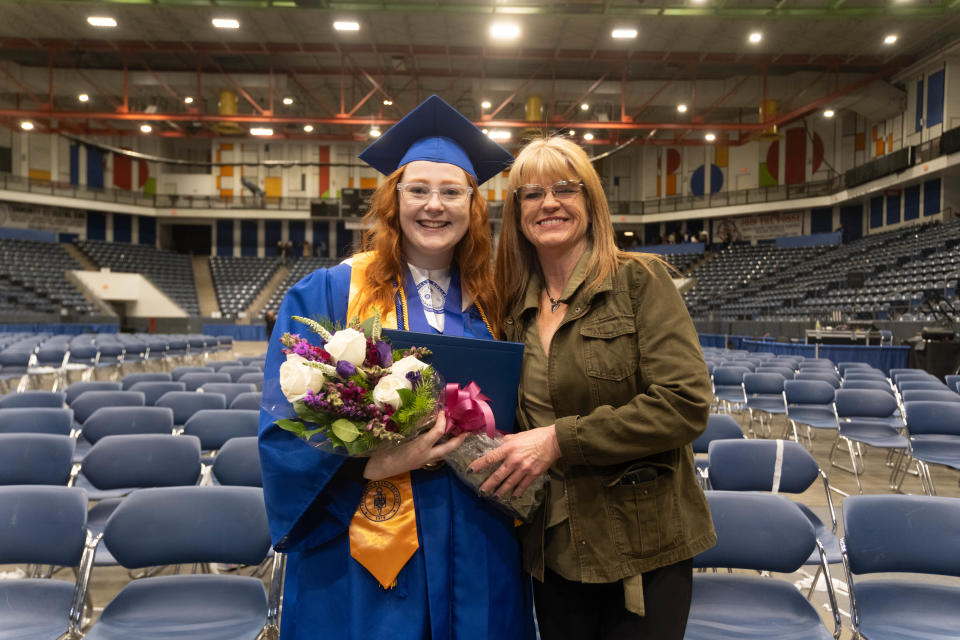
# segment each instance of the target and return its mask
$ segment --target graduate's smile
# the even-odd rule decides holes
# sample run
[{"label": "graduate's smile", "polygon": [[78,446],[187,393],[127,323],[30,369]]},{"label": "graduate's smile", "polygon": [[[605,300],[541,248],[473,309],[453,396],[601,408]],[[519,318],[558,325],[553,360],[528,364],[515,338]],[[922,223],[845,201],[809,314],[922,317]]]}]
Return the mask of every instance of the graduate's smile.
[{"label": "graduate's smile", "polygon": [[[458,202],[441,201],[438,191],[431,191],[426,201],[419,204],[410,203],[401,192],[399,199],[399,219],[402,235],[402,248],[408,261],[422,268],[444,268],[452,262],[455,246],[468,232],[471,200],[469,194]],[[420,183],[430,189],[439,189],[451,185],[469,187],[466,174],[458,167],[450,164],[426,161],[414,161],[405,167],[401,183]]]}]

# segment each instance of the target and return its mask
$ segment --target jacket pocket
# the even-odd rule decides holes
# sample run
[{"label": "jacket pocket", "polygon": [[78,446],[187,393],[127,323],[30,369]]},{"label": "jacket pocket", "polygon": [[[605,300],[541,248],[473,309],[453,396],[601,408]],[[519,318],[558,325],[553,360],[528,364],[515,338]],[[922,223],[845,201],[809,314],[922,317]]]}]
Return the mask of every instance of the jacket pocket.
[{"label": "jacket pocket", "polygon": [[618,553],[628,558],[649,558],[670,550],[682,542],[682,527],[677,497],[673,489],[673,473],[668,471],[651,481],[635,484],[616,484],[605,489],[611,528]]},{"label": "jacket pocket", "polygon": [[607,316],[609,317],[592,319],[589,324],[581,325],[580,332],[584,347],[584,358],[586,373],[592,377],[606,380],[621,381],[637,372],[638,358],[633,318],[628,316]]}]

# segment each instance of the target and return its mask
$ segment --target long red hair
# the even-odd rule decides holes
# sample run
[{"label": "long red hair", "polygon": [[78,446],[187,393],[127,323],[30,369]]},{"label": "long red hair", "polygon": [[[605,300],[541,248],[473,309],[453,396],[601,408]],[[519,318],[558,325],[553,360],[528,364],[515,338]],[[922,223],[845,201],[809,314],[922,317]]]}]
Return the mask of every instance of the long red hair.
[{"label": "long red hair", "polygon": [[[363,220],[369,228],[364,232],[361,245],[363,251],[373,251],[376,257],[367,268],[365,285],[359,293],[357,308],[373,307],[387,310],[393,306],[397,283],[402,281],[405,265],[401,241],[402,233],[399,221],[399,197],[397,188],[406,167],[401,167],[388,176],[372,196],[371,205]],[[469,223],[467,233],[455,247],[454,260],[459,268],[463,295],[470,295],[483,311],[495,337],[499,337],[501,312],[500,298],[495,289],[491,263],[492,249],[491,234],[486,203],[473,177],[464,172],[472,189]]]}]

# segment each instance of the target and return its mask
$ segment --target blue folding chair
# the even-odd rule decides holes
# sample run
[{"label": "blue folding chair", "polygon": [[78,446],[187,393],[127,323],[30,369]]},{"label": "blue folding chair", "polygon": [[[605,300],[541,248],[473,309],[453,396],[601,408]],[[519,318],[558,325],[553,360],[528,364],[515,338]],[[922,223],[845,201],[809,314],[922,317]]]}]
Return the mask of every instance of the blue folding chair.
[{"label": "blue folding chair", "polygon": [[246,366],[238,360],[228,360],[226,361],[211,361],[207,362],[206,366],[213,369],[214,371],[218,371],[222,368],[228,366]]},{"label": "blue folding chair", "polygon": [[256,392],[249,392],[240,394],[230,403],[229,407],[232,411],[234,409],[245,410],[255,410],[259,412],[262,398],[262,393],[258,391]]},{"label": "blue folding chair", "polygon": [[179,381],[183,375],[191,373],[214,373],[214,371],[211,367],[189,366],[177,366],[170,373],[172,381]]},{"label": "blue folding chair", "polygon": [[168,407],[174,411],[174,422],[176,426],[182,427],[192,415],[201,410],[208,409],[226,409],[225,395],[216,393],[201,393],[186,391],[170,391],[156,401],[155,406]]},{"label": "blue folding chair", "polygon": [[887,379],[883,378],[871,379],[850,379],[849,377],[842,382],[840,389],[864,389],[884,391],[892,396],[897,395]]},{"label": "blue folding chair", "polygon": [[786,380],[784,384],[783,401],[787,418],[792,429],[794,440],[800,443],[797,425],[801,424],[807,427],[807,443],[812,447],[811,429],[837,429],[837,421],[834,403],[835,388],[828,382],[821,380]]},{"label": "blue folding chair", "polygon": [[195,412],[185,423],[183,429],[184,434],[198,437],[203,451],[208,452],[208,457],[204,459],[204,463],[212,463],[212,458],[221,447],[232,438],[254,436],[258,435],[259,417],[259,411],[245,410],[216,409],[214,410],[206,409]]},{"label": "blue folding chair", "polygon": [[263,373],[262,367],[248,366],[230,366],[221,368],[218,373],[230,375],[231,381],[236,382],[243,375],[249,373]]},{"label": "blue folding chair", "polygon": [[82,393],[71,404],[76,422],[81,425],[97,410],[103,407],[130,407],[145,406],[145,397],[143,393],[136,391],[99,391],[95,390]]},{"label": "blue folding chair", "polygon": [[851,604],[851,621],[855,637],[873,640],[902,640],[908,638],[956,638],[960,629],[960,586],[956,583],[924,581],[898,576],[892,578],[873,576],[868,580],[855,580],[855,576],[875,574],[904,573],[960,577],[960,499],[899,495],[850,496],[843,502],[844,538],[844,563]]},{"label": "blue folding chair", "polygon": [[820,571],[824,573],[834,622],[834,633],[829,632],[817,611],[790,582],[782,579],[738,573],[696,573],[693,579],[691,604],[684,639],[689,640],[742,640],[748,638],[794,638],[806,640],[826,640],[840,637],[841,621],[825,552],[811,524],[794,504],[781,496],[708,490],[707,494],[718,544],[694,557],[694,568],[739,569],[785,573],[795,573],[811,556],[819,557]]},{"label": "blue folding chair", "polygon": [[121,378],[121,382],[123,390],[130,390],[136,384],[140,382],[167,382],[172,381],[171,373],[162,372],[139,372],[125,375]]},{"label": "blue folding chair", "polygon": [[[175,436],[168,434],[144,434],[140,435],[113,435],[104,437],[93,446],[83,462],[82,472],[75,482],[87,492],[89,499],[98,501],[88,511],[88,528],[94,537],[102,533],[108,518],[127,495],[138,488],[196,485],[200,480],[202,473],[199,442],[196,438]],[[100,566],[118,564],[101,541],[96,548],[95,565]]]},{"label": "blue folding chair", "polygon": [[71,435],[74,431],[73,410],[68,408],[6,408],[0,410],[0,433],[43,433],[59,435]]},{"label": "blue folding chair", "polygon": [[[887,450],[887,465],[892,467],[890,482],[891,490],[897,485],[897,476],[903,471],[902,466],[908,443],[900,431],[903,426],[902,418],[898,414],[898,406],[895,398],[889,390],[842,388],[836,392],[835,404],[837,413],[838,427],[837,437],[830,451],[829,460],[833,467],[852,473],[857,481],[858,493],[862,493],[861,476],[866,467],[861,444]],[[845,467],[833,460],[841,442],[846,445],[851,461],[851,468]]]},{"label": "blue folding chair", "polygon": [[[711,487],[719,490],[742,491],[757,491],[799,494],[810,488],[819,477],[823,485],[831,523],[829,527],[808,507],[799,501],[795,503],[813,526],[817,538],[825,548],[827,563],[840,563],[839,539],[836,535],[837,520],[830,487],[827,477],[811,454],[799,443],[782,440],[720,440],[710,443],[708,454]],[[819,565],[818,554],[811,554],[804,564]],[[819,574],[819,570],[812,582],[808,597],[813,593]]]},{"label": "blue folding chair", "polygon": [[71,384],[65,391],[65,400],[67,405],[71,405],[76,398],[86,391],[117,391],[122,390],[122,386],[120,382],[104,381],[81,381]]},{"label": "blue folding chair", "polygon": [[32,390],[28,390],[10,393],[4,396],[0,397],[0,409],[17,408],[61,408],[65,406],[65,393],[58,391]]},{"label": "blue folding chair", "polygon": [[230,383],[233,381],[228,373],[187,373],[179,377],[178,382],[184,384],[187,391],[195,391],[205,384],[212,383]]},{"label": "blue folding chair", "polygon": [[232,404],[236,397],[242,393],[252,392],[256,391],[255,385],[242,383],[220,382],[209,382],[202,385],[199,389],[201,392],[212,393],[222,393],[225,397],[225,401],[228,407]]},{"label": "blue folding chair", "polygon": [[76,568],[78,578],[74,581],[33,577],[0,581],[0,637],[26,639],[80,638],[84,598],[92,566],[92,545],[87,545],[87,498],[82,490],[66,487],[28,485],[0,486],[0,564],[56,565]]},{"label": "blue folding chair", "polygon": [[[261,488],[219,486],[215,487],[182,487],[139,490],[127,497],[110,517],[105,528],[104,542],[121,565],[130,569],[176,564],[217,563],[259,565],[271,546]],[[274,561],[274,576],[269,603],[262,579],[248,576],[220,574],[166,575],[135,580],[126,585],[107,605],[97,621],[85,635],[85,640],[126,640],[139,637],[163,638],[167,640],[253,640],[268,629],[275,633],[277,628],[273,604],[278,603],[281,584],[277,571],[282,564],[282,554],[277,554]]]},{"label": "blue folding chair", "polygon": [[766,419],[786,412],[783,399],[783,394],[785,378],[781,374],[771,373],[748,373],[743,376],[742,385],[745,405],[749,413],[751,431],[755,418],[759,418],[761,428],[766,427],[766,434],[770,434],[770,424]]},{"label": "blue folding chair", "polygon": [[0,485],[55,485],[66,486],[70,478],[73,461],[73,453],[76,442],[74,438],[68,435],[55,435],[40,433],[0,433]]},{"label": "blue folding chair", "polygon": [[914,379],[902,379],[898,381],[897,388],[901,394],[907,391],[926,390],[943,391],[951,393],[956,393],[941,381],[934,378],[924,380]]},{"label": "blue folding chair", "polygon": [[794,376],[794,380],[816,380],[828,383],[834,388],[838,388],[841,384],[840,377],[828,371],[816,371],[802,370]]},{"label": "blue folding chair", "polygon": [[155,406],[157,401],[165,394],[172,391],[186,391],[186,386],[183,382],[166,381],[143,381],[133,384],[130,389],[132,391],[138,391],[144,393],[145,405],[150,406]]},{"label": "blue folding chair", "polygon": [[918,401],[960,402],[960,394],[949,390],[945,388],[915,389],[901,390],[900,397],[902,403]]},{"label": "blue folding chair", "polygon": [[719,402],[721,407],[728,413],[734,410],[742,410],[744,406],[743,390],[742,386],[743,376],[751,371],[744,367],[722,366],[715,368],[713,374],[714,396]]},{"label": "blue folding chair", "polygon": [[254,436],[247,437],[235,437],[230,439],[223,444],[214,460],[211,477],[214,484],[238,486],[262,487],[262,475],[259,454],[258,438]]},{"label": "blue folding chair", "polygon": [[929,468],[929,464],[937,464],[960,471],[960,403],[936,401],[910,401],[903,404],[904,414],[909,444],[909,455],[917,464],[922,490],[928,495],[936,495],[936,490]]},{"label": "blue folding chair", "polygon": [[255,385],[257,391],[262,391],[264,376],[263,372],[249,372],[241,375],[237,380],[238,383],[250,383]]}]

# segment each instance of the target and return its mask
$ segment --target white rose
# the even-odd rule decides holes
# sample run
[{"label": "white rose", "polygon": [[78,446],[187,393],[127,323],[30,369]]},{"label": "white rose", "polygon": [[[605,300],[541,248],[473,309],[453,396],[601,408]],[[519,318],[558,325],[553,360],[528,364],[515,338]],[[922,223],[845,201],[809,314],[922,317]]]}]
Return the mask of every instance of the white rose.
[{"label": "white rose", "polygon": [[338,330],[332,337],[323,348],[337,361],[344,360],[356,366],[361,366],[366,356],[366,339],[363,333],[351,328]]},{"label": "white rose", "polygon": [[412,389],[412,383],[404,377],[393,375],[389,375],[380,379],[373,391],[373,398],[376,405],[382,409],[386,405],[392,406],[395,410],[399,408],[401,401],[398,392],[399,389]]},{"label": "white rose", "polygon": [[407,356],[395,362],[390,369],[392,375],[406,378],[405,377],[408,372],[414,371],[418,372],[429,366],[413,356]]},{"label": "white rose", "polygon": [[287,359],[279,368],[279,378],[281,389],[284,395],[291,403],[301,399],[305,396],[308,390],[319,391],[324,382],[323,373],[318,369],[308,365],[307,360],[297,354],[288,354]]}]

